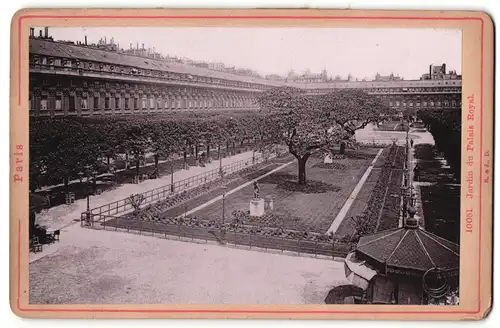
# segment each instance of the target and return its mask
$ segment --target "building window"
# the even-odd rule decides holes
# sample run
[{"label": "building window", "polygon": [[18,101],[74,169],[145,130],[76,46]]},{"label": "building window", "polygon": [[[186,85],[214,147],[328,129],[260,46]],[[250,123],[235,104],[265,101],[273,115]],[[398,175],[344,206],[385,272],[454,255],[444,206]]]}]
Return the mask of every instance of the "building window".
[{"label": "building window", "polygon": [[115,109],[121,109],[120,99],[121,98],[117,97],[115,99]]},{"label": "building window", "polygon": [[400,106],[400,102],[398,101],[396,101],[396,106]]},{"label": "building window", "polygon": [[55,109],[57,110],[61,110],[62,108],[62,100],[61,96],[57,96],[55,100]]},{"label": "building window", "polygon": [[47,110],[48,108],[47,104],[48,102],[47,95],[46,97],[45,95],[41,97],[41,102],[40,109],[43,110]]},{"label": "building window", "polygon": [[427,102],[425,100],[423,103],[424,108],[425,107],[427,106]]},{"label": "building window", "polygon": [[129,98],[127,97],[126,96],[124,106],[127,111],[129,108]]},{"label": "building window", "polygon": [[105,97],[105,109],[108,110],[110,109],[110,99],[109,97]]},{"label": "building window", "polygon": [[139,103],[138,98],[134,98],[134,109],[138,109],[139,107]]},{"label": "building window", "polygon": [[142,109],[145,109],[147,105],[146,102],[146,98],[143,98],[142,101]]},{"label": "building window", "polygon": [[160,98],[158,99],[157,100],[157,109],[161,109],[161,98]]},{"label": "building window", "polygon": [[59,59],[55,59],[54,61],[54,65],[59,66],[61,65],[61,60]]},{"label": "building window", "polygon": [[81,102],[81,109],[87,110],[88,109],[89,109],[88,103],[88,99],[87,96],[83,96],[85,97],[82,97]]},{"label": "building window", "polygon": [[168,99],[165,99],[164,104],[164,108],[167,109],[168,107]]},{"label": "building window", "polygon": [[47,57],[42,57],[42,64],[45,65],[47,64]]},{"label": "building window", "polygon": [[149,101],[149,107],[150,109],[154,109],[155,108],[154,103],[154,98],[150,98]]},{"label": "building window", "polygon": [[75,103],[75,97],[71,95],[69,97],[69,111],[74,112],[76,108]]},{"label": "building window", "polygon": [[99,97],[94,97],[94,107],[92,108],[96,109],[99,109]]}]

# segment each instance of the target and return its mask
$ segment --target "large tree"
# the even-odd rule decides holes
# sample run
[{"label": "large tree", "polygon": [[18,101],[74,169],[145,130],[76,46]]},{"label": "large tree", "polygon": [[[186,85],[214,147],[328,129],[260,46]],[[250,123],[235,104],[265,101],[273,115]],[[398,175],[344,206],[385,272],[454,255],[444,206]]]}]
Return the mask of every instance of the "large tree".
[{"label": "large tree", "polygon": [[[376,123],[381,120],[384,116],[391,114],[390,110],[381,100],[362,91],[357,89],[342,89],[328,93],[317,98],[317,105],[321,115],[325,121],[331,122],[339,131],[342,141],[346,143],[353,140],[355,135],[356,131],[364,128],[371,123]],[[345,149],[342,145],[341,151],[342,155]]]},{"label": "large tree", "polygon": [[287,88],[277,88],[266,91],[258,98],[258,102],[263,111],[267,112],[263,128],[268,133],[265,140],[266,144],[283,144],[287,146],[289,151],[298,161],[298,183],[304,185],[307,183],[306,174],[306,165],[307,161],[313,152],[323,148],[329,148],[339,142],[339,134],[330,121],[326,120],[317,106],[317,99],[307,95],[303,91],[293,88],[285,87]]}]

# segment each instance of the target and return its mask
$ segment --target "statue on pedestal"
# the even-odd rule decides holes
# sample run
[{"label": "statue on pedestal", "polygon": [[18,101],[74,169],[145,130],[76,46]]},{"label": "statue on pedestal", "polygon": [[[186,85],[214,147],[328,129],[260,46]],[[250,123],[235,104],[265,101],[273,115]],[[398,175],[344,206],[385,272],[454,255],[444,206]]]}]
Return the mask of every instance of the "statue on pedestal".
[{"label": "statue on pedestal", "polygon": [[259,198],[260,192],[260,188],[257,183],[257,181],[254,181],[254,199],[259,199],[260,197]]}]

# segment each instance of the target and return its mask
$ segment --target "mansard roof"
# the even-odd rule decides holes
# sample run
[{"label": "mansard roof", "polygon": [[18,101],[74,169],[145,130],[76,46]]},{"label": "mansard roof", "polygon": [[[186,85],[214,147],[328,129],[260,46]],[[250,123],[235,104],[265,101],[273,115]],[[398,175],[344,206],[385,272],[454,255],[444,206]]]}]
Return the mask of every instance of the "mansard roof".
[{"label": "mansard roof", "polygon": [[272,80],[261,78],[239,75],[184,64],[169,62],[165,60],[142,57],[92,48],[86,46],[70,44],[35,38],[30,38],[29,45],[32,54],[92,61],[101,62],[109,64],[121,65],[143,69],[154,70],[191,75],[202,77],[207,77],[247,83],[253,83],[275,87],[282,86],[289,86],[308,90],[327,89],[360,88],[389,88],[422,87],[431,87],[456,86],[461,87],[462,83],[461,79],[451,80],[410,80],[388,81],[334,81],[321,83],[303,83],[287,81]]},{"label": "mansard roof", "polygon": [[75,58],[81,60],[86,60],[106,63],[109,64],[116,64],[143,69],[154,70],[198,76],[216,78],[234,81],[239,81],[247,83],[254,83],[266,85],[277,86],[284,85],[284,82],[267,80],[262,78],[258,78],[233,74],[184,64],[170,62],[163,60],[137,56],[91,48],[84,46],[63,43],[34,38],[30,38],[30,53],[49,56],[68,58]]}]

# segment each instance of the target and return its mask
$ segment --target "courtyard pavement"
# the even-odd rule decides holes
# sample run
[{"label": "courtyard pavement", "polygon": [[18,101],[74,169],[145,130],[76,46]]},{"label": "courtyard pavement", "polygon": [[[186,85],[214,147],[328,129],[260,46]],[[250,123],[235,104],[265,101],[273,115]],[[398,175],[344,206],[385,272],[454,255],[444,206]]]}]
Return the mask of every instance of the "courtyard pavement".
[{"label": "courtyard pavement", "polygon": [[138,303],[181,304],[324,304],[324,300],[331,288],[345,283],[344,264],[336,261],[274,254],[237,249],[209,244],[197,244],[118,232],[86,229],[74,225],[65,229],[56,248],[30,264],[30,304],[134,304]]}]

